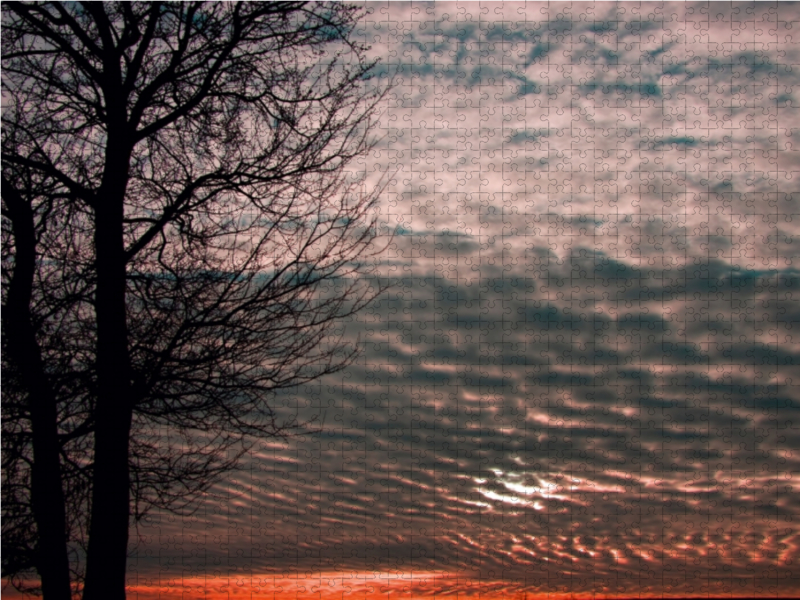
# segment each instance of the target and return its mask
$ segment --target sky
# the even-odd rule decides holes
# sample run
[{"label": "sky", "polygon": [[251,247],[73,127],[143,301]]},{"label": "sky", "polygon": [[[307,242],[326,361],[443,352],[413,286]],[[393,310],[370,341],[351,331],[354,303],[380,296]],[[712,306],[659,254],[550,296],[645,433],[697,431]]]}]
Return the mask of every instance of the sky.
[{"label": "sky", "polygon": [[276,398],[277,407],[304,415],[322,414],[321,433],[287,440],[255,440],[240,469],[224,480],[190,518],[154,513],[132,530],[129,598],[560,598],[800,596],[800,495],[800,187],[800,39],[800,7],[792,3],[434,3],[371,2],[356,33],[381,60],[374,83],[396,80],[380,111],[377,149],[350,167],[372,183],[391,175],[379,209],[381,222],[396,235],[380,258],[380,280],[393,286],[369,308],[341,326],[345,335],[363,344],[360,358],[347,370]]}]

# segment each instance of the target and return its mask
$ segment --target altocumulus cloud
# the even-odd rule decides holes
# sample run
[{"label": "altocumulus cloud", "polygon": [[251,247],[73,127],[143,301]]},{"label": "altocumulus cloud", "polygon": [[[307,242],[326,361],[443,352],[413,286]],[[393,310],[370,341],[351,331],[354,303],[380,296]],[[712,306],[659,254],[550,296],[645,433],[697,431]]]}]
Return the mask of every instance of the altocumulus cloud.
[{"label": "altocumulus cloud", "polygon": [[141,526],[132,574],[270,577],[322,573],[357,593],[387,589],[389,579],[347,579],[347,573],[418,574],[403,590],[421,595],[454,592],[506,595],[531,591],[678,594],[797,594],[800,445],[800,297],[800,193],[794,190],[800,164],[796,155],[800,45],[791,38],[799,8],[786,4],[460,4],[370,3],[361,33],[386,60],[379,73],[398,81],[381,114],[382,146],[359,166],[375,177],[394,170],[381,216],[398,234],[382,259],[381,278],[395,286],[367,311],[345,324],[346,335],[361,339],[365,352],[349,370],[275,400],[288,413],[324,415],[323,432],[286,442],[256,441],[242,470],[218,489],[225,502],[211,501],[185,521],[157,514]]}]

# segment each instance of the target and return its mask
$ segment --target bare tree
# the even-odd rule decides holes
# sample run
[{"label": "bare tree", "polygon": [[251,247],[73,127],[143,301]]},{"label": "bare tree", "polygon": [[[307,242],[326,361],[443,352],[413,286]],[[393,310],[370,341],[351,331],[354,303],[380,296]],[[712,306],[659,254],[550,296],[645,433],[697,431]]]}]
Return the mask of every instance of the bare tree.
[{"label": "bare tree", "polygon": [[[370,150],[375,108],[383,92],[368,81],[372,64],[352,32],[359,15],[354,7],[336,3],[10,3],[3,3],[2,199],[3,203],[3,575],[37,569],[46,598],[68,598],[82,587],[84,599],[124,598],[129,521],[155,505],[177,511],[237,461],[249,437],[281,435],[299,424],[279,418],[269,403],[275,392],[344,368],[356,353],[331,327],[362,308],[381,291],[368,276],[378,231],[374,208],[380,189],[365,190],[362,172],[350,171],[354,159]],[[88,540],[84,584],[70,549]]]}]

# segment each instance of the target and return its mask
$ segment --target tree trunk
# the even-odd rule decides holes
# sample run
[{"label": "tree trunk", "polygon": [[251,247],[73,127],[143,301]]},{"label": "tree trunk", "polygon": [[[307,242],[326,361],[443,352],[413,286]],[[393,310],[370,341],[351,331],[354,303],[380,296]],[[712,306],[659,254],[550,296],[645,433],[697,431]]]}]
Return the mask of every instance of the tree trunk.
[{"label": "tree trunk", "polygon": [[[36,556],[36,565],[41,578],[43,597],[47,600],[71,600],[70,576],[67,546],[65,499],[62,486],[60,460],[60,448],[57,436],[57,411],[51,388],[42,380],[43,384],[34,384],[30,397],[33,448],[33,464],[31,470],[31,500],[39,538]],[[41,374],[43,369],[36,368]]]},{"label": "tree trunk", "polygon": [[22,384],[27,391],[27,402],[30,413],[33,456],[31,471],[31,504],[38,535],[35,562],[40,577],[45,600],[71,600],[69,563],[67,545],[65,498],[62,485],[55,395],[48,382],[30,314],[30,305],[35,264],[35,237],[32,210],[8,181],[3,181],[3,193],[12,223],[15,243],[14,269],[3,314],[3,323],[9,344],[13,349]]},{"label": "tree trunk", "polygon": [[125,596],[125,582],[130,506],[128,454],[133,405],[126,313],[126,266],[124,254],[123,226],[124,202],[129,154],[124,152],[125,145],[109,137],[105,177],[96,198],[94,234],[97,282],[95,306],[97,327],[97,372],[98,392],[95,416],[95,438],[93,486],[84,600],[123,600]]}]

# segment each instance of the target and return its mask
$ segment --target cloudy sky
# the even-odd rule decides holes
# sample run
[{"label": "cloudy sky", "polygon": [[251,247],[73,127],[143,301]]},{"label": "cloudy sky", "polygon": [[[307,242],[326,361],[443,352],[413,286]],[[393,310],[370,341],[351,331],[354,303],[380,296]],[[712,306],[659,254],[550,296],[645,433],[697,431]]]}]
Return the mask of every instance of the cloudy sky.
[{"label": "cloudy sky", "polygon": [[133,533],[129,578],[132,597],[279,598],[548,597],[800,595],[800,339],[800,38],[800,6],[788,3],[396,3],[369,3],[359,34],[383,60],[378,79],[395,78],[396,85],[381,110],[378,149],[352,169],[366,171],[371,182],[390,172],[380,219],[397,234],[381,258],[381,279],[394,287],[345,327],[347,336],[360,337],[364,350],[355,366],[275,401],[288,410],[322,415],[323,432],[289,441],[257,440],[243,465],[192,518],[154,514]]}]

